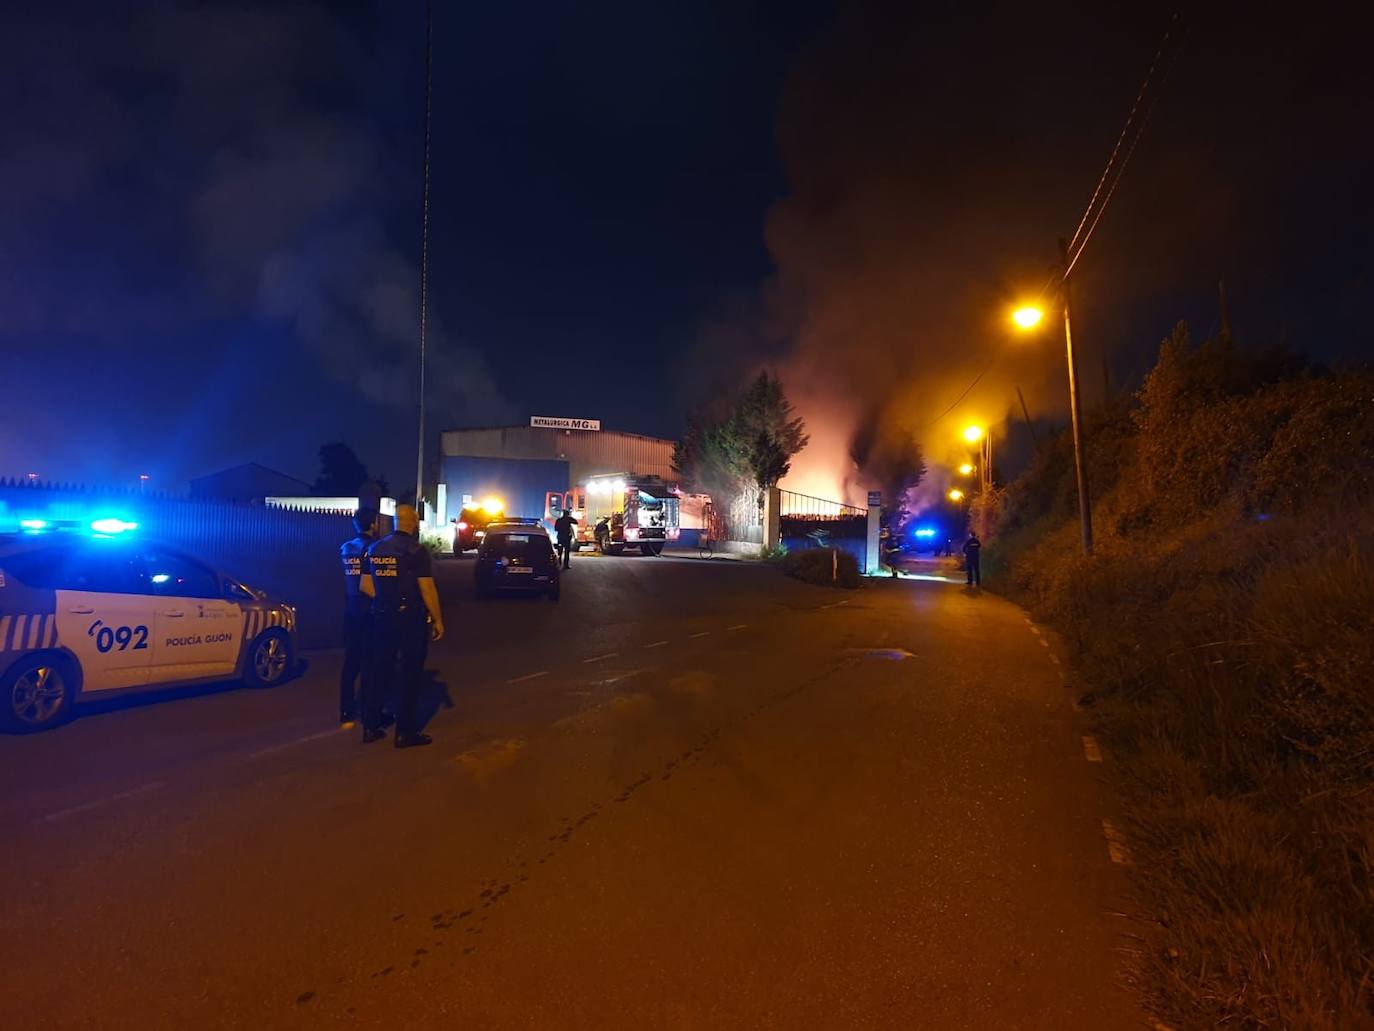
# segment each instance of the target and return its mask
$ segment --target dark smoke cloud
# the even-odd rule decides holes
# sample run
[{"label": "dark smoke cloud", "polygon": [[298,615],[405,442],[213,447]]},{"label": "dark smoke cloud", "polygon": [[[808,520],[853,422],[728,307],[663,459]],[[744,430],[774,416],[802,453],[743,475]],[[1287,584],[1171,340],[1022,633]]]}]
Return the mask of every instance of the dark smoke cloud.
[{"label": "dark smoke cloud", "polygon": [[[284,338],[293,349],[280,355],[282,367],[330,383],[331,398],[353,396],[366,411],[393,411],[405,448],[412,447],[418,327],[419,46],[402,51],[377,36],[366,6],[342,11],[309,4],[201,4],[92,5],[85,12],[28,13],[13,19],[0,88],[11,99],[0,157],[0,189],[10,202],[0,206],[0,340],[18,360],[17,370],[45,390],[65,381],[68,392],[91,388],[64,373],[64,364],[122,351],[140,354],[154,383],[161,356],[147,349],[152,338],[194,351],[206,327],[235,321]],[[500,420],[509,410],[476,349],[443,333],[442,319],[432,318],[430,396],[435,422]],[[270,416],[308,438],[346,432],[350,422],[303,407]],[[89,399],[114,413],[119,401],[96,394]],[[29,449],[3,439],[7,461]],[[321,393],[307,382],[297,385],[297,397]],[[422,37],[419,21],[405,29],[412,42]],[[373,442],[371,462],[392,457]],[[389,106],[398,87],[406,91],[405,103]]]},{"label": "dark smoke cloud", "polygon": [[[1013,303],[1044,288],[1059,238],[1072,232],[1169,18],[1155,11],[1080,12],[1001,4],[932,14],[918,6],[851,2],[797,63],[781,106],[777,135],[791,191],[769,214],[765,237],[778,269],[749,317],[707,327],[703,349],[712,364],[778,365],[814,439],[791,482],[800,490],[858,494],[890,477],[891,456],[915,440],[933,464],[955,465],[968,454],[957,433],[968,421],[992,425],[999,443],[1025,444],[1016,388],[1021,387],[1034,417],[1061,420],[1066,409],[1061,331],[1053,318],[1038,338],[1016,337],[1006,318]],[[1329,66],[1350,44],[1327,51],[1331,35],[1197,14],[1143,141],[1077,275],[1078,329],[1087,402],[1102,398],[1104,351],[1116,384],[1144,369],[1157,342],[1179,317],[1214,325],[1216,280],[1229,279],[1234,313],[1259,342],[1271,342],[1283,313],[1311,313],[1292,249],[1308,249],[1329,267],[1347,258],[1367,267],[1369,245],[1332,227],[1349,226],[1348,206],[1369,166],[1369,142],[1328,129],[1358,111],[1368,75]],[[941,489],[946,471],[934,469],[927,490]],[[1278,284],[1290,292],[1281,305],[1271,295]]]}]

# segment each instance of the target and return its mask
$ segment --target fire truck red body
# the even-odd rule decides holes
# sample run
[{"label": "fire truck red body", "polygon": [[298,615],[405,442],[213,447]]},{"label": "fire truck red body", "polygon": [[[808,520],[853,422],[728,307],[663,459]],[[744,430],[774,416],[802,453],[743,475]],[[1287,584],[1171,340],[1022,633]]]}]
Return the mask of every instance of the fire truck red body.
[{"label": "fire truck red body", "polygon": [[575,485],[567,491],[552,491],[547,494],[544,521],[552,534],[552,525],[566,507],[577,521],[576,545],[597,547],[604,554],[620,554],[629,547],[647,555],[660,555],[665,546],[679,539],[679,491],[658,478],[628,474],[608,474],[589,477],[586,483]]}]

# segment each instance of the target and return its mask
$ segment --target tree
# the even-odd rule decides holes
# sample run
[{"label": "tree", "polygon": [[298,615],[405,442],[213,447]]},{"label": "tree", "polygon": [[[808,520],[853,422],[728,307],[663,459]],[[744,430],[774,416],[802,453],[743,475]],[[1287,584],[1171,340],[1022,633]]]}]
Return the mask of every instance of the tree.
[{"label": "tree", "polygon": [[342,442],[334,442],[322,445],[319,451],[320,473],[313,486],[314,495],[324,497],[355,497],[360,495],[363,486],[368,480],[367,470],[350,446]]},{"label": "tree", "polygon": [[762,492],[775,486],[789,470],[792,457],[808,443],[803,420],[795,415],[779,380],[764,371],[735,397],[716,401],[690,414],[686,431],[674,450],[674,468],[690,486],[711,494],[719,502],[718,511],[729,512],[728,521],[733,524],[745,519],[744,525],[756,525]]},{"label": "tree", "polygon": [[769,490],[789,472],[791,459],[807,445],[809,437],[804,431],[804,420],[794,414],[794,409],[786,397],[780,380],[764,370],[747,388],[737,404],[734,421],[734,435],[739,444],[742,463],[759,490]]}]

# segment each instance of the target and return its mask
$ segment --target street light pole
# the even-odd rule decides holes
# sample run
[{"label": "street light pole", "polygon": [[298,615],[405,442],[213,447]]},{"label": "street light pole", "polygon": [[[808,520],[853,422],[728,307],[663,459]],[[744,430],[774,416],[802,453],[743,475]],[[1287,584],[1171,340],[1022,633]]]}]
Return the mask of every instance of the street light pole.
[{"label": "street light pole", "polygon": [[424,461],[426,425],[425,420],[426,358],[428,310],[429,208],[431,143],[432,73],[432,26],[433,4],[431,0],[426,5],[425,95],[421,257],[420,267],[419,388],[418,423],[417,473],[415,504],[417,509],[423,515]]},{"label": "street light pole", "polygon": [[1060,245],[1064,263],[1064,274],[1061,284],[1071,416],[1072,433],[1083,552],[1086,557],[1093,554],[1093,545],[1090,504],[1081,409],[1078,388],[1078,373],[1072,335],[1071,300],[1070,279],[1067,241],[1060,239]]}]

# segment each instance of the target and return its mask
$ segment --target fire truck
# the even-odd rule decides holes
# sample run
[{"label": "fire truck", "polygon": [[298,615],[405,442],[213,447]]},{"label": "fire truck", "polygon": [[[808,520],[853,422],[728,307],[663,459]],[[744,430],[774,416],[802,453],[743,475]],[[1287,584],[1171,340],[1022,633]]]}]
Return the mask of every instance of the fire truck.
[{"label": "fire truck", "polygon": [[595,547],[604,554],[619,555],[629,548],[637,548],[643,555],[654,556],[661,554],[666,544],[679,538],[679,492],[656,477],[627,474],[596,475],[564,492],[547,493],[544,521],[551,533],[553,523],[567,507],[577,521],[576,547]]}]

